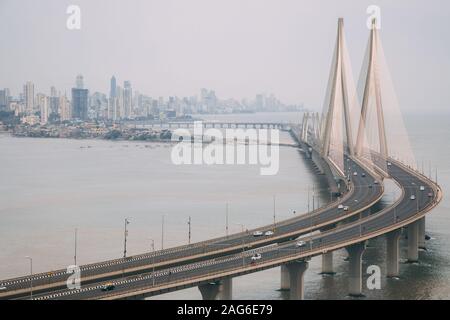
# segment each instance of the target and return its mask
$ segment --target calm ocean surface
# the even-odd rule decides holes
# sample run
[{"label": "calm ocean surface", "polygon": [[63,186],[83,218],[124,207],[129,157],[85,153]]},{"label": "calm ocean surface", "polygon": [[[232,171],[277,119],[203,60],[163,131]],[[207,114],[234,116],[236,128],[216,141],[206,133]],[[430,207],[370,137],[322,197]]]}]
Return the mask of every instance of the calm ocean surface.
[{"label": "calm ocean surface", "polygon": [[[136,254],[151,250],[151,238],[159,249],[162,241],[161,222],[164,214],[164,247],[186,244],[188,239],[187,218],[192,217],[192,241],[198,241],[225,234],[225,206],[229,203],[230,232],[239,232],[242,224],[249,228],[271,223],[273,218],[273,199],[275,195],[277,219],[292,217],[294,209],[298,213],[307,211],[307,189],[313,185],[322,190],[321,203],[327,202],[328,194],[321,180],[314,174],[310,165],[295,148],[280,147],[280,172],[274,176],[260,176],[258,165],[174,166],[170,159],[171,146],[167,144],[117,141],[15,138],[0,134],[0,279],[27,274],[29,266],[25,256],[32,256],[34,272],[38,272],[61,268],[73,263],[74,247],[74,229],[78,227],[78,263],[83,264],[101,260],[121,257],[123,253],[123,220],[130,217],[128,244],[128,254]],[[420,251],[420,264],[401,264],[401,276],[398,280],[382,278],[382,290],[364,290],[367,299],[450,299],[450,199],[445,196],[440,206],[427,216],[427,232],[432,238],[427,244],[428,251]],[[438,169],[438,179],[446,195],[450,191],[450,115],[412,116],[404,117],[417,160],[428,174],[429,162]],[[347,288],[345,251],[338,251],[335,255],[336,276],[326,277],[319,275],[321,259],[314,257],[306,274],[305,295],[307,299],[347,299]],[[280,278],[279,268],[233,279],[233,297],[237,299],[286,299],[286,294],[278,291]],[[238,115],[204,116],[205,119],[248,121],[301,121],[301,113],[263,113]],[[385,240],[381,238],[370,242],[364,256],[364,271],[368,265],[377,264],[385,275]],[[159,299],[201,299],[198,289],[194,288],[155,297]],[[289,135],[283,134],[280,140],[289,141]],[[385,202],[391,201],[387,195]]]}]

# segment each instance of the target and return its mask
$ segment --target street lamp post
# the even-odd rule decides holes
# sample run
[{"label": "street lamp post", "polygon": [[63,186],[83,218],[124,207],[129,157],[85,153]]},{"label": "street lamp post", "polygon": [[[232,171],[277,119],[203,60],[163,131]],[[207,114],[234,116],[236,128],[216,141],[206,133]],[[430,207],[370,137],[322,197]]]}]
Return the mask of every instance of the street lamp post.
[{"label": "street lamp post", "polygon": [[28,256],[24,257],[30,261],[30,298],[32,301],[33,297],[33,261],[32,257]]},{"label": "street lamp post", "polygon": [[226,203],[226,235],[228,238],[229,232],[229,207],[228,203]]},{"label": "street lamp post", "polygon": [[74,265],[77,265],[77,228],[75,228],[75,234],[74,243],[75,241],[74,246]]},{"label": "street lamp post", "polygon": [[188,223],[189,230],[188,231],[188,244],[192,243],[191,242],[191,216],[189,216]]},{"label": "street lamp post", "polygon": [[161,234],[161,248],[163,251],[164,247],[164,229],[165,217],[166,216],[162,215],[162,225],[161,229],[162,227],[161,231],[162,229]]},{"label": "street lamp post", "polygon": [[314,212],[315,208],[315,187],[313,184],[312,199],[312,209]]},{"label": "street lamp post", "polygon": [[307,208],[308,210],[306,211],[310,212],[310,187],[308,184],[308,204]]},{"label": "street lamp post", "polygon": [[274,228],[273,226],[273,231],[275,231],[276,225],[276,195],[274,195],[273,198],[273,222]]},{"label": "street lamp post", "polygon": [[124,223],[124,253],[123,257],[124,259],[126,258],[127,248],[127,238],[128,234],[127,225],[131,222],[127,219],[129,218],[125,218]]},{"label": "street lamp post", "polygon": [[155,283],[155,244],[154,239],[150,239],[152,242],[152,273],[152,284],[154,287]]}]

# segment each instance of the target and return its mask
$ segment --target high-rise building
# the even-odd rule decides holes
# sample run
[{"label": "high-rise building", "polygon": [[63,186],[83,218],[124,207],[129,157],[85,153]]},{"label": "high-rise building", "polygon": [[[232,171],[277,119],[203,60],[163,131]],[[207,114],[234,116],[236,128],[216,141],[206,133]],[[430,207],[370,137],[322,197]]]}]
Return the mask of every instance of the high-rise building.
[{"label": "high-rise building", "polygon": [[63,121],[69,120],[72,118],[71,111],[70,103],[67,98],[66,95],[59,97],[59,103],[60,119]]},{"label": "high-rise building", "polygon": [[123,89],[119,86],[117,86],[116,91],[117,97],[116,95],[115,102],[116,100],[115,107],[115,115],[114,120],[125,118],[125,113],[123,99]]},{"label": "high-rise building", "polygon": [[25,108],[27,113],[30,114],[34,113],[34,85],[32,82],[28,81],[24,86],[24,92]]},{"label": "high-rise building", "polygon": [[132,108],[132,98],[133,98],[131,85],[130,81],[124,81],[123,97],[124,113],[125,111],[124,116],[125,118],[129,118],[133,115]]},{"label": "high-rise building", "polygon": [[49,97],[46,96],[46,95],[39,93],[38,93],[36,97],[37,107],[39,108],[40,112],[40,120],[41,124],[46,124],[48,121],[50,113],[49,106]]},{"label": "high-rise building", "polygon": [[0,90],[0,110],[7,110],[7,109],[9,105],[9,89],[5,88],[6,89]]},{"label": "high-rise building", "polygon": [[50,88],[50,97],[56,97],[58,95],[57,92],[56,88],[53,86]]},{"label": "high-rise building", "polygon": [[114,98],[116,97],[116,93],[117,87],[115,75],[114,77],[113,75],[110,81],[110,98]]},{"label": "high-rise building", "polygon": [[78,76],[77,74],[76,81],[76,89],[84,89],[84,80],[82,75],[80,73]]},{"label": "high-rise building", "polygon": [[71,115],[73,119],[86,120],[87,120],[88,116],[88,89],[86,89],[72,88],[72,113]]}]

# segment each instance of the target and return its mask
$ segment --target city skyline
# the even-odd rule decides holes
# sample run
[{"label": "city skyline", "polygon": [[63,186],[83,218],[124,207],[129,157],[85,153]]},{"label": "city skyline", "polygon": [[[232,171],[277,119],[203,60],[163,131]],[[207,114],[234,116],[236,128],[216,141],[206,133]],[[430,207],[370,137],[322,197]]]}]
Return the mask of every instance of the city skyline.
[{"label": "city skyline", "polygon": [[[212,4],[207,1],[134,1],[130,3],[119,1],[42,1],[38,2],[5,0],[0,3],[0,28],[2,59],[0,63],[0,87],[9,87],[13,93],[19,91],[26,79],[34,79],[40,85],[36,89],[48,88],[56,83],[69,93],[75,73],[83,73],[93,91],[107,92],[109,88],[107,80],[112,74],[121,79],[131,79],[135,87],[154,96],[186,96],[202,87],[214,88],[219,96],[239,98],[253,96],[259,92],[272,92],[288,103],[293,104],[301,101],[319,111],[322,107],[327,69],[331,62],[329,54],[335,33],[331,31],[337,18],[343,17],[347,26],[354,77],[357,79],[362,64],[361,55],[366,45],[368,8],[372,1],[342,1],[338,4],[332,1],[287,1],[282,7],[275,1],[230,1]],[[450,10],[448,1],[434,0],[431,4],[416,0],[415,1],[380,1],[376,3],[381,9],[381,31],[402,110],[406,112],[418,111],[425,107],[430,111],[442,112],[448,110],[450,78],[450,64],[446,58],[450,55],[450,47],[447,40],[450,24],[444,13]],[[82,18],[81,29],[72,31],[66,28],[66,9],[71,4],[79,5]]]},{"label": "city skyline", "polygon": [[201,88],[199,94],[182,97],[175,96],[163,97],[152,97],[135,89],[130,80],[123,80],[123,85],[118,84],[117,78],[113,75],[110,79],[109,94],[89,89],[82,74],[77,75],[68,95],[66,90],[63,95],[54,85],[50,87],[46,94],[40,90],[36,90],[34,81],[27,81],[23,86],[23,90],[16,95],[12,94],[9,88],[0,89],[0,111],[12,112],[23,123],[44,125],[48,122],[53,123],[71,120],[79,120],[84,121],[99,120],[114,121],[128,119],[149,119],[182,118],[191,114],[251,112],[272,111],[294,111],[303,110],[303,104],[297,105],[286,105],[276,98],[274,94],[266,95],[261,93],[252,98],[247,98],[239,100],[232,98],[221,99],[216,95],[215,90]]}]

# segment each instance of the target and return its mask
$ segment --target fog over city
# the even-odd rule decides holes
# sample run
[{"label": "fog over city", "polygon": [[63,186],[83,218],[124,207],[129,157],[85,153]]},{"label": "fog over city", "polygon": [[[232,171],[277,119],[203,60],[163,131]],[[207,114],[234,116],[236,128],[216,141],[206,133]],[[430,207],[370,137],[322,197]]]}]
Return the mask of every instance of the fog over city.
[{"label": "fog over city", "polygon": [[[389,66],[403,112],[416,112],[425,107],[429,111],[446,112],[450,101],[450,18],[450,3],[445,0],[420,1],[414,0],[384,1],[370,1],[236,0],[221,1],[201,0],[153,0],[149,1],[99,0],[0,0],[0,88],[9,88],[14,97],[22,92],[25,81],[34,81],[36,92],[50,93],[51,85],[69,95],[77,74],[83,74],[85,86],[91,92],[99,91],[108,94],[111,76],[115,75],[120,83],[128,79],[135,89],[152,96],[191,96],[199,93],[200,88],[212,88],[222,98],[254,98],[257,93],[275,94],[281,101],[291,104],[304,103],[306,107],[319,110],[322,106],[335,38],[337,18],[344,17],[348,45],[356,80],[360,70],[369,32],[366,27],[367,7],[373,4],[381,7],[381,32]],[[81,10],[81,30],[69,30],[66,26],[68,15],[66,11],[69,5],[78,5]]]}]

